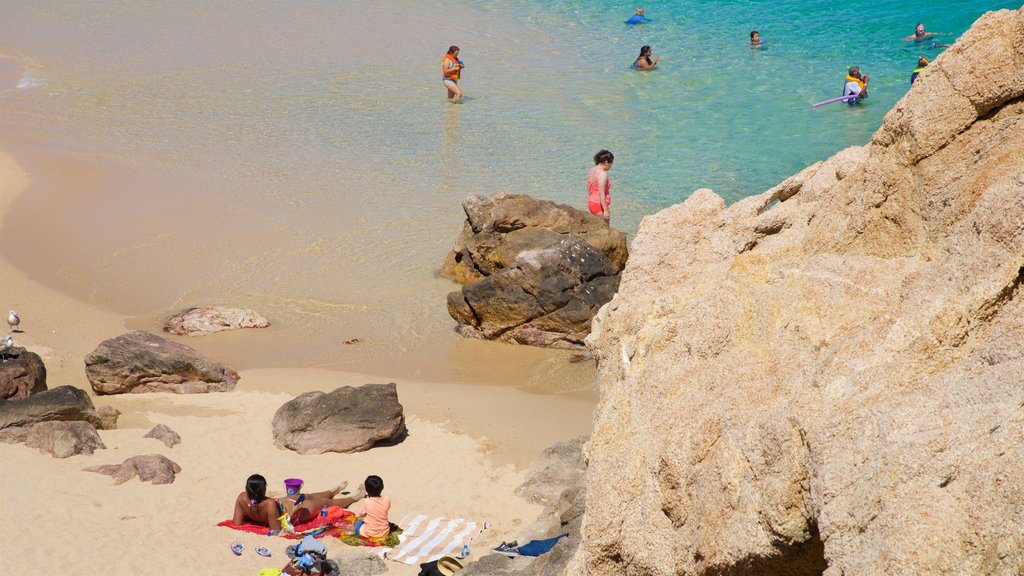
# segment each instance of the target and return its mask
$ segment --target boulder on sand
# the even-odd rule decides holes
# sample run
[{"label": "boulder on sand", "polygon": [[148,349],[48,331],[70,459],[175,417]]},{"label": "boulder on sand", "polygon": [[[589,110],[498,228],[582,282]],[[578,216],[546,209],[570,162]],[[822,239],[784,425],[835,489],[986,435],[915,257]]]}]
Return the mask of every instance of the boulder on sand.
[{"label": "boulder on sand", "polygon": [[18,400],[0,400],[0,429],[11,427],[27,427],[39,422],[52,421],[85,421],[96,427],[102,427],[102,420],[95,408],[89,395],[83,390],[70,386],[61,386]]},{"label": "boulder on sand", "polygon": [[273,435],[277,446],[293,450],[302,454],[318,454],[326,452],[355,452],[367,450],[379,442],[397,441],[405,435],[406,430],[402,405],[398,401],[396,384],[368,384],[358,387],[341,387],[329,393],[318,391],[305,393],[282,405],[272,419]]},{"label": "boulder on sand", "polygon": [[0,399],[16,400],[47,390],[45,365],[39,355],[22,347],[14,347],[4,354],[4,358],[0,363]]},{"label": "boulder on sand", "polygon": [[499,194],[491,196],[469,195],[462,204],[467,217],[462,232],[438,273],[461,284],[473,283],[511,265],[521,252],[548,248],[571,236],[577,236],[605,255],[617,274],[625,265],[628,254],[625,235],[610,226],[600,217],[565,205],[546,200],[538,200],[526,195]]},{"label": "boulder on sand", "polygon": [[204,306],[193,308],[182,314],[171,317],[165,325],[164,330],[175,335],[202,336],[221,331],[249,328],[264,328],[270,326],[269,321],[252,310],[217,306]]},{"label": "boulder on sand", "polygon": [[233,390],[239,377],[236,371],[205,358],[192,348],[141,330],[128,333],[102,342],[85,360],[87,377],[95,393],[100,395],[107,394],[154,392],[193,393],[219,392]]},{"label": "boulder on sand", "polygon": [[154,484],[168,484],[174,482],[176,474],[181,472],[181,467],[176,463],[160,454],[151,454],[130,457],[121,464],[114,464],[93,466],[82,469],[86,471],[99,473],[112,476],[115,481],[115,485],[119,485],[137,476],[143,482],[150,482]]},{"label": "boulder on sand", "polygon": [[177,444],[181,443],[181,439],[179,435],[168,426],[164,424],[158,424],[143,437],[156,439],[164,443],[169,448],[170,448]]},{"label": "boulder on sand", "polygon": [[83,421],[49,421],[34,424],[28,431],[24,441],[26,446],[39,449],[40,453],[47,453],[56,458],[65,458],[79,454],[91,454],[97,449],[102,449],[106,448],[93,425]]},{"label": "boulder on sand", "polygon": [[448,313],[459,322],[458,330],[464,336],[530,345],[579,349],[590,332],[592,319],[602,305],[609,301],[617,291],[619,278],[614,265],[602,253],[578,237],[568,236],[548,248],[523,252],[508,267],[448,295]]}]

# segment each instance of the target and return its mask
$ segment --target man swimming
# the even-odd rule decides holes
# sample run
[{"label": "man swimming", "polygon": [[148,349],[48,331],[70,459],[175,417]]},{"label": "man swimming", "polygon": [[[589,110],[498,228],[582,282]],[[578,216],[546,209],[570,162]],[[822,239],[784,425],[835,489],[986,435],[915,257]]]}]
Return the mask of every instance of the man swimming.
[{"label": "man swimming", "polygon": [[922,42],[931,39],[936,36],[943,34],[941,33],[927,32],[923,23],[917,23],[914,34],[903,38],[904,41],[913,41]]},{"label": "man swimming", "polygon": [[631,25],[641,24],[650,20],[645,17],[644,8],[640,7],[637,7],[633,16],[630,17],[624,24]]}]

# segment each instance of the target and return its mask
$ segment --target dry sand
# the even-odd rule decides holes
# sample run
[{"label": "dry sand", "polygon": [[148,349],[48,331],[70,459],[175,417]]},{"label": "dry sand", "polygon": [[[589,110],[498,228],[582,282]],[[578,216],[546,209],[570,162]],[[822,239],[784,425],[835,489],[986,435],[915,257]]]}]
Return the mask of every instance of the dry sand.
[{"label": "dry sand", "polygon": [[[589,432],[594,398],[535,394],[512,388],[398,381],[410,433],[402,443],[357,454],[304,456],[274,447],[269,423],[277,407],[302,391],[386,381],[380,378],[317,369],[279,369],[245,370],[235,392],[200,395],[149,394],[94,398],[97,407],[109,404],[123,411],[117,430],[99,432],[107,448],[89,456],[55,459],[21,445],[0,444],[0,484],[6,496],[7,533],[0,541],[0,555],[11,574],[255,574],[263,567],[283,567],[288,540],[252,535],[213,526],[231,515],[233,501],[248,475],[259,471],[280,494],[282,478],[304,477],[307,490],[324,490],[346,480],[353,489],[369,474],[380,474],[393,501],[392,521],[412,512],[490,521],[493,525],[476,540],[479,553],[503,540],[530,538],[527,528],[541,509],[513,495],[530,461],[547,445]],[[47,365],[49,387],[70,384],[90,391],[81,359],[101,341],[126,331],[121,317],[46,288],[0,258],[0,307],[22,313],[24,334],[15,334],[16,343],[40,354]],[[135,479],[116,487],[108,476],[81,471],[83,467],[120,462],[133,455],[161,453],[183,467],[173,485],[152,485]],[[0,218],[30,181],[12,158],[0,153]],[[173,449],[143,436],[156,423],[167,424],[183,438]],[[368,553],[327,538],[329,555]],[[389,574],[416,574],[419,568],[386,561]],[[275,557],[266,560],[252,552],[257,545],[267,545]],[[241,558],[233,555],[228,547],[236,539],[246,546]]]}]

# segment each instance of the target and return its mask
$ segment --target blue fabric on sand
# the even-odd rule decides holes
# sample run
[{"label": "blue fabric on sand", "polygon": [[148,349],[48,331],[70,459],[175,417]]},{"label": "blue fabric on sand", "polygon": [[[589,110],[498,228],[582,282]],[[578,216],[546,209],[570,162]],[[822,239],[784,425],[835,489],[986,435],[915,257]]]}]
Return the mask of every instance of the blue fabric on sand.
[{"label": "blue fabric on sand", "polygon": [[516,550],[520,555],[527,556],[538,556],[551,550],[559,540],[569,535],[568,532],[555,537],[543,540],[533,540],[523,545],[519,546]]}]

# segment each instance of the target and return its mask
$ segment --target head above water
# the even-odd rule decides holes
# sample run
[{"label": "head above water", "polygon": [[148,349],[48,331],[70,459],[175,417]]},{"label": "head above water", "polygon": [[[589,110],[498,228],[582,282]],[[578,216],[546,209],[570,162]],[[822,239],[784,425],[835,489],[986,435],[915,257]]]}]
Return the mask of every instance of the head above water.
[{"label": "head above water", "polygon": [[929,60],[925,57],[923,56],[919,57],[919,58],[917,63],[919,67],[923,67],[929,65]]},{"label": "head above water", "polygon": [[614,157],[613,153],[605,149],[603,149],[594,155],[593,159],[595,165],[598,165],[606,163],[610,166],[614,161]]},{"label": "head above water", "polygon": [[925,25],[924,27],[923,23],[918,23],[915,28],[915,36],[920,37],[925,36],[926,34]]},{"label": "head above water", "polygon": [[265,478],[261,475],[257,474],[253,474],[246,480],[246,493],[249,499],[258,504],[259,503],[266,499],[266,489],[267,483]]},{"label": "head above water", "polygon": [[453,45],[448,48],[447,53],[448,54],[453,55],[457,54],[460,50],[458,46]]},{"label": "head above water", "polygon": [[650,45],[645,45],[641,47],[640,52],[640,57],[643,57],[648,56],[652,53],[652,49]]},{"label": "head above water", "polygon": [[637,7],[635,11],[635,14],[640,16],[644,16],[644,8],[642,7]]},{"label": "head above water", "polygon": [[755,30],[750,32],[750,38],[753,43],[759,42],[759,32]]},{"label": "head above water", "polygon": [[379,497],[381,494],[384,487],[383,481],[379,476],[371,475],[364,480],[364,487],[368,495],[374,497]]},{"label": "head above water", "polygon": [[861,75],[859,66],[855,65],[850,67],[849,67],[848,71],[849,75],[855,78],[860,78]]}]

